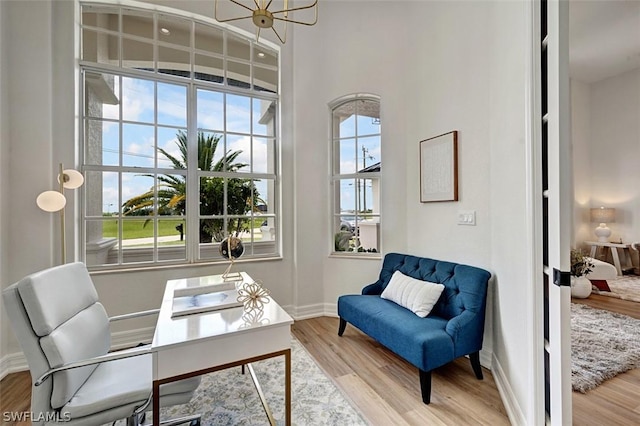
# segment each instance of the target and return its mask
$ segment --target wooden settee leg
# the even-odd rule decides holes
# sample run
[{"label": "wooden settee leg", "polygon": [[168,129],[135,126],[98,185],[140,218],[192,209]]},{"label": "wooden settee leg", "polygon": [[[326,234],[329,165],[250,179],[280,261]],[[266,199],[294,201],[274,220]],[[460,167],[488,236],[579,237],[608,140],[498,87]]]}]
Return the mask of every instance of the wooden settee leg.
[{"label": "wooden settee leg", "polygon": [[431,371],[424,371],[420,369],[419,370],[420,383],[421,389],[422,399],[424,404],[430,404],[431,384]]},{"label": "wooden settee leg", "polygon": [[340,321],[338,333],[339,336],[342,336],[345,330],[347,323],[345,319],[340,318]]},{"label": "wooden settee leg", "polygon": [[482,380],[483,379],[483,375],[481,365],[480,363],[479,352],[475,352],[470,354],[469,355],[469,356],[472,368],[478,380]]}]

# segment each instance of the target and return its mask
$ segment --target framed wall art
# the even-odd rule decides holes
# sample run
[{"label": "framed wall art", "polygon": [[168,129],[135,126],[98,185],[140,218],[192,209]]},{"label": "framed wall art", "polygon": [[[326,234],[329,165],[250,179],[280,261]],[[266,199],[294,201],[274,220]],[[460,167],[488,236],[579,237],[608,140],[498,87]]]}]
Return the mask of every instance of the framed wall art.
[{"label": "framed wall art", "polygon": [[447,133],[424,140],[420,142],[420,202],[424,203],[429,202],[454,201],[458,201],[458,187],[457,138],[458,131],[452,131]]}]

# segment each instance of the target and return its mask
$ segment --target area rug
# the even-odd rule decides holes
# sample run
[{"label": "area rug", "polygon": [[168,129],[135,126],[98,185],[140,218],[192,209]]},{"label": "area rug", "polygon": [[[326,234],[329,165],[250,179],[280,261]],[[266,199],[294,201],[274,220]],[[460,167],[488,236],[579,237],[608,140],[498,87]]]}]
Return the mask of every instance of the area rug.
[{"label": "area rug", "polygon": [[[270,425],[248,371],[243,375],[240,366],[203,376],[201,384],[189,404],[162,409],[161,419],[171,418],[200,413],[202,426],[217,425]],[[320,368],[300,343],[292,338],[292,425],[368,425],[333,382]],[[284,425],[284,357],[280,356],[252,364],[269,405],[278,425]],[[151,418],[151,412],[147,412],[147,419]]]},{"label": "area rug", "polygon": [[632,275],[634,276],[626,276],[611,280],[606,280],[611,292],[598,290],[594,287],[592,293],[631,301],[640,302],[640,276]]},{"label": "area rug", "polygon": [[640,367],[640,320],[625,315],[592,308],[586,305],[571,303],[572,370],[572,387],[574,391],[584,393],[596,387],[604,381],[631,369]]}]

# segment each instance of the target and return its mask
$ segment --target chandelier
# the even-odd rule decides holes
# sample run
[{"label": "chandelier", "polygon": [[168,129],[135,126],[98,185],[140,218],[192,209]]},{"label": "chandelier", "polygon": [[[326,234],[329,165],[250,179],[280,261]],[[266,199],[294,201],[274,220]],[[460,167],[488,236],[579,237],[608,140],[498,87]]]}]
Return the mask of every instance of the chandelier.
[{"label": "chandelier", "polygon": [[[255,9],[235,0],[229,0],[233,3],[249,11],[249,15],[224,19],[218,17],[218,0],[215,0],[215,19],[219,22],[228,22],[251,18],[257,28],[256,35],[256,40],[259,40],[261,30],[271,28],[282,44],[286,43],[287,23],[292,23],[312,26],[317,23],[317,18],[318,10],[317,6],[318,0],[315,0],[310,4],[304,6],[288,8],[289,0],[283,0],[283,8],[280,10],[268,10],[274,0],[252,0]],[[311,9],[314,8],[314,17],[312,21],[306,22],[289,18],[289,12]],[[284,22],[284,33],[281,35],[274,26],[275,20]]]}]

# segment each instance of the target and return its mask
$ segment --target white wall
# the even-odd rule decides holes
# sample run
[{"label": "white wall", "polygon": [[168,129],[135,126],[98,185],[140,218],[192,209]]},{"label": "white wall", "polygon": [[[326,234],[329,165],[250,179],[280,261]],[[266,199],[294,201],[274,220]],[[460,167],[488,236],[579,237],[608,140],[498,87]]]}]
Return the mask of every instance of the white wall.
[{"label": "white wall", "polygon": [[591,85],[591,139],[592,207],[603,205],[616,208],[616,223],[608,224],[612,231],[611,240],[617,240],[621,237],[623,241],[640,241],[640,166],[640,94],[640,68]]},{"label": "white wall", "polygon": [[[298,287],[301,292],[308,285],[310,297],[315,297],[316,275],[323,278],[324,302],[329,309],[340,294],[359,292],[363,285],[374,281],[379,271],[379,261],[329,258],[326,238],[330,227],[328,149],[329,130],[328,103],[341,95],[358,92],[370,92],[381,96],[382,148],[382,252],[398,251],[475,265],[489,270],[497,277],[491,284],[485,348],[500,364],[515,404],[515,419],[533,419],[531,392],[534,380],[528,361],[533,339],[530,320],[522,312],[531,305],[526,297],[532,281],[525,273],[528,259],[525,136],[525,105],[527,37],[523,29],[530,18],[525,2],[395,2],[367,2],[367,14],[362,14],[362,2],[323,2],[318,26],[295,30],[294,53],[295,93],[296,185],[303,188],[327,185],[323,193],[296,190],[297,216],[321,225],[304,233],[309,239],[298,239]],[[459,202],[419,203],[419,141],[454,129],[459,131]],[[477,227],[456,225],[456,216],[459,209],[476,209]]]},{"label": "white wall", "polygon": [[[12,152],[9,166],[1,171],[10,181],[3,181],[3,200],[10,200],[3,212],[7,212],[11,222],[2,227],[2,240],[11,250],[7,252],[3,287],[28,274],[59,263],[59,232],[57,216],[40,211],[35,204],[36,196],[44,190],[55,188],[58,162],[62,162],[68,166],[75,164],[77,131],[76,112],[77,99],[75,95],[77,74],[74,65],[74,34],[75,3],[70,1],[59,2],[41,1],[18,2],[2,2],[6,25],[1,26],[5,34],[11,34],[11,39],[3,39],[7,80],[11,82],[3,93],[10,108],[3,117],[10,127],[3,129],[3,152]],[[109,315],[141,310],[159,306],[166,279],[224,272],[226,264],[157,270],[150,272],[126,272],[96,275],[94,279],[99,294]],[[256,279],[261,279],[281,305],[293,307],[292,277],[294,221],[291,197],[287,195],[283,205],[282,217],[284,230],[284,260],[260,262],[242,265]],[[284,194],[291,194],[293,186],[290,107],[283,110],[282,189]],[[12,333],[6,332],[6,322],[3,320],[2,341],[8,355],[19,353],[20,348]],[[76,246],[73,242],[77,236],[72,214],[67,214],[68,259],[72,259]],[[132,321],[121,326],[133,329],[150,325],[143,321]],[[283,53],[283,74],[291,74],[289,61]],[[283,89],[291,93],[291,79],[283,81]],[[67,212],[75,210],[74,200],[69,201]]]},{"label": "white wall", "polygon": [[[485,347],[501,366],[520,415],[528,419],[533,409],[529,397],[532,379],[528,353],[532,340],[521,312],[532,303],[526,299],[531,280],[522,271],[527,271],[525,167],[525,67],[527,7],[525,2],[394,2],[328,1],[321,4],[319,23],[313,27],[296,27],[282,54],[283,69],[282,158],[284,260],[242,264],[243,269],[263,281],[282,305],[291,305],[301,316],[334,311],[338,295],[356,292],[377,278],[381,260],[329,258],[329,101],[348,93],[365,92],[381,96],[382,144],[382,245],[384,252],[397,251],[475,265],[489,270],[496,276],[491,289]],[[54,55],[52,47],[69,40],[69,6],[51,11],[66,2],[20,2],[9,6],[10,106],[11,189],[9,246],[11,250],[7,275],[10,281],[54,263],[56,222],[34,206],[37,193],[52,186],[58,161],[72,164],[75,126],[67,107],[74,104],[72,65]],[[223,271],[223,265],[97,275],[93,278],[109,315],[158,306],[166,279]],[[419,204],[418,177],[418,141],[454,129],[459,131],[460,202]],[[458,209],[477,210],[477,227],[456,225]],[[16,341],[10,338],[8,352],[18,352]],[[195,7],[210,10],[201,2],[194,2]],[[175,2],[186,9],[191,2]],[[137,322],[131,328],[151,325]],[[68,58],[69,51],[64,49],[61,58]]]},{"label": "white wall", "polygon": [[591,84],[572,80],[572,134],[574,169],[575,204],[574,219],[575,244],[580,247],[585,240],[595,240],[593,231],[598,224],[590,223],[589,208],[603,206],[616,208],[616,222],[607,224],[612,231],[610,241],[617,241],[621,238],[625,242],[640,241],[640,170],[638,166],[640,157],[640,68]]},{"label": "white wall", "polygon": [[[5,231],[9,225],[8,207],[9,153],[8,116],[7,75],[6,68],[7,64],[5,44],[7,40],[7,35],[5,31],[7,24],[5,21],[6,11],[6,2],[0,2],[0,231],[0,275],[0,290],[5,288],[8,284],[7,258],[8,242],[8,235]],[[6,369],[2,367],[4,358],[8,353],[8,341],[9,330],[2,303],[0,303],[0,372]]]},{"label": "white wall", "polygon": [[587,249],[582,242],[594,239],[593,230],[596,225],[590,223],[589,210],[591,202],[591,178],[593,172],[591,168],[591,98],[590,85],[574,79],[571,82],[571,140],[573,168],[574,204],[573,219],[574,223],[572,241],[572,247]]},{"label": "white wall", "polygon": [[487,148],[490,154],[488,169],[489,178],[487,194],[490,198],[488,215],[491,225],[491,232],[487,242],[491,253],[490,269],[495,273],[493,300],[493,329],[494,376],[500,380],[501,391],[513,424],[543,424],[535,405],[541,396],[535,394],[536,384],[541,384],[541,378],[535,376],[532,360],[540,355],[533,353],[532,342],[541,341],[541,336],[535,334],[534,298],[542,299],[541,288],[534,283],[530,260],[534,252],[533,245],[532,214],[527,188],[534,184],[530,180],[540,170],[532,170],[531,158],[533,153],[529,136],[526,131],[528,115],[533,113],[527,104],[529,92],[530,58],[529,40],[526,30],[531,24],[531,5],[527,2],[494,2],[489,23],[491,30],[487,39],[487,48],[490,53],[489,94],[487,105],[483,112],[490,124],[487,139]]}]

